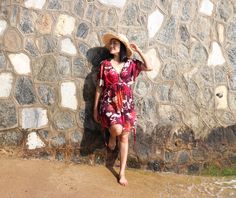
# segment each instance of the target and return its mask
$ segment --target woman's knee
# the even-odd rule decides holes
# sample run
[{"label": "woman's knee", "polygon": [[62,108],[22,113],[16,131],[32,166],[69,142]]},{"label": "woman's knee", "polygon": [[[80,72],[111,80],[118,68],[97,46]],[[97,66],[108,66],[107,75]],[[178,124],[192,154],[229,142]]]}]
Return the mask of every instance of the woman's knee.
[{"label": "woman's knee", "polygon": [[128,143],[129,133],[122,133],[119,137],[120,142],[124,143]]},{"label": "woman's knee", "polygon": [[123,128],[122,125],[118,124],[114,124],[116,125],[112,125],[109,130],[112,135],[115,136],[119,136],[122,132]]}]

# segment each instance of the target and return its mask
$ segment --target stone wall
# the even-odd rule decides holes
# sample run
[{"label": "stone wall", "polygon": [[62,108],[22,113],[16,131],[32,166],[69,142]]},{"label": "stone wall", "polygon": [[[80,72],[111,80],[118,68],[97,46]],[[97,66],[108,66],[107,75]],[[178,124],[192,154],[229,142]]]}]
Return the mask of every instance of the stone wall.
[{"label": "stone wall", "polygon": [[49,159],[70,160],[76,162],[105,163],[108,156],[104,148],[99,126],[92,120],[92,113],[96,74],[101,60],[106,59],[107,51],[102,47],[101,36],[104,32],[111,31],[123,33],[132,41],[138,44],[150,59],[154,67],[152,72],[142,73],[137,80],[134,88],[136,108],[138,116],[137,133],[137,141],[135,146],[130,136],[130,149],[128,161],[128,166],[138,168],[148,168],[155,171],[162,170],[183,173],[196,173],[209,164],[214,163],[220,166],[235,166],[236,160],[236,18],[236,2],[231,0],[116,0],[1,0],[0,6],[0,147],[5,148],[9,147],[22,150],[24,156],[32,156]]}]

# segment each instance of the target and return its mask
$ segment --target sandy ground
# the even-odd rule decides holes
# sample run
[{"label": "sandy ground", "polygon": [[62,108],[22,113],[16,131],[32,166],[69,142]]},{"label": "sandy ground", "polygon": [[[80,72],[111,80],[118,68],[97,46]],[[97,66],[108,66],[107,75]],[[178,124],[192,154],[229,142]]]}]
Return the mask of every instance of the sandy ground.
[{"label": "sandy ground", "polygon": [[[88,198],[93,197],[97,198],[116,197],[122,198],[129,197],[141,198],[164,197],[214,197],[213,189],[218,186],[212,185],[209,186],[209,190],[206,190],[206,184],[209,185],[209,178],[206,178],[165,173],[155,173],[147,171],[135,170],[127,170],[127,177],[129,181],[129,185],[125,187],[119,185],[115,176],[119,169],[115,169],[114,172],[103,166],[95,166],[81,165],[70,163],[34,159],[28,160],[17,158],[2,156],[0,156],[0,197],[3,198],[59,198]],[[236,195],[232,190],[231,194],[226,194],[233,197]]]}]

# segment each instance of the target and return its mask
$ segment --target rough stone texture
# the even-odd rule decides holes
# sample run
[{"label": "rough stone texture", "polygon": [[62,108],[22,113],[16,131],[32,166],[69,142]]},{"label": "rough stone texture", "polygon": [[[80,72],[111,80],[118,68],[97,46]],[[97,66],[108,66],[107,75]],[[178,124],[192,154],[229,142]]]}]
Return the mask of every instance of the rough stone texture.
[{"label": "rough stone texture", "polygon": [[10,130],[6,131],[0,132],[0,145],[1,147],[6,146],[20,146],[22,144],[23,140],[23,133],[17,130]]},{"label": "rough stone texture", "polygon": [[52,82],[56,82],[60,79],[60,75],[59,77],[57,69],[57,64],[55,59],[54,57],[50,55],[51,56],[45,56],[40,58],[34,65],[34,72],[37,79],[37,80],[41,81]]},{"label": "rough stone texture", "polygon": [[69,112],[61,112],[57,113],[54,117],[55,123],[55,125],[58,130],[66,130],[74,127],[75,125],[75,119],[73,115]]},{"label": "rough stone texture", "polygon": [[[22,49],[22,40],[18,31],[14,29],[9,29],[5,32],[4,37],[4,45],[6,49],[7,50],[11,52],[16,52]],[[12,39],[13,38],[15,39]]]},{"label": "rough stone texture", "polygon": [[54,88],[48,85],[42,84],[38,87],[37,91],[38,90],[39,97],[42,103],[46,105],[50,105],[49,106],[54,104],[56,100],[56,92]]},{"label": "rough stone texture", "polygon": [[17,113],[16,108],[13,101],[11,100],[2,100],[1,98],[0,103],[0,130],[15,127],[17,123]]},{"label": "rough stone texture", "polygon": [[9,54],[9,58],[11,63],[13,66],[15,71],[19,74],[27,74],[31,73],[30,63],[30,59],[29,58],[26,54],[22,53],[17,53],[19,54]]},{"label": "rough stone texture", "polygon": [[29,150],[32,150],[33,149],[45,147],[45,144],[44,143],[37,134],[36,132],[32,132],[28,134],[26,145],[27,145]]},{"label": "rough stone texture", "polygon": [[[106,31],[113,31],[125,34],[130,41],[136,43],[153,65],[153,70],[149,72],[141,72],[133,86],[137,117],[137,136],[134,148],[132,135],[127,166],[138,168],[145,168],[155,171],[173,171],[179,173],[198,174],[203,168],[212,163],[221,166],[232,164],[235,159],[236,125],[236,56],[235,17],[236,5],[233,1],[217,0],[157,0],[113,1],[75,0],[71,1],[49,0],[29,0],[25,1],[15,0],[10,1],[2,0],[0,8],[0,129],[0,146],[19,146],[28,148],[28,134],[32,133],[33,141],[39,137],[45,145],[39,144],[41,148],[37,148],[37,143],[31,149],[24,149],[24,155],[31,153],[44,159],[71,160],[77,163],[96,163],[103,164],[108,161],[105,150],[100,126],[93,119],[93,107],[97,75],[101,61],[109,57],[109,52],[103,45],[101,37]],[[135,52],[133,58],[142,59]],[[113,158],[118,156],[116,151]],[[107,136],[109,131],[104,131]]]},{"label": "rough stone texture", "polygon": [[24,76],[22,77],[17,78],[16,82],[15,91],[15,97],[17,101],[20,105],[27,105],[32,104],[36,102],[36,98],[35,91],[34,89],[32,80],[29,78]]},{"label": "rough stone texture", "polygon": [[0,97],[7,98],[5,97],[9,97],[10,94],[12,89],[13,77],[11,73],[0,73]]},{"label": "rough stone texture", "polygon": [[48,122],[47,114],[47,110],[46,110],[42,108],[25,108],[21,110],[21,127],[24,129],[35,129],[44,127]]}]

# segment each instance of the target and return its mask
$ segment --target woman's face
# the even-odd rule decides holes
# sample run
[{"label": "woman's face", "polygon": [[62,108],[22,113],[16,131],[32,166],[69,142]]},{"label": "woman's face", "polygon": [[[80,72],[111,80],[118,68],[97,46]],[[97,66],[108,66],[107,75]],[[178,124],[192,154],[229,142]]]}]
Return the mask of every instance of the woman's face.
[{"label": "woman's face", "polygon": [[120,53],[120,46],[121,44],[119,40],[115,39],[111,39],[110,41],[109,48],[110,54],[117,55]]}]

